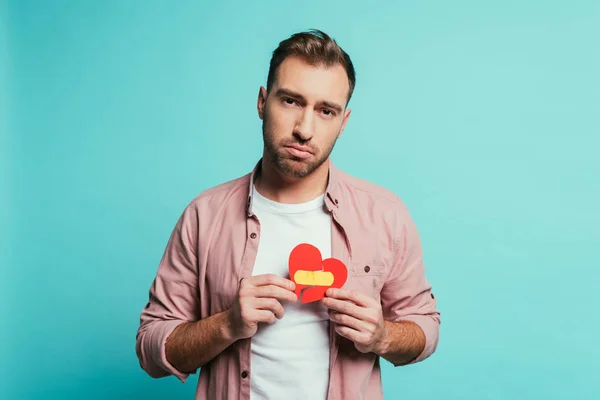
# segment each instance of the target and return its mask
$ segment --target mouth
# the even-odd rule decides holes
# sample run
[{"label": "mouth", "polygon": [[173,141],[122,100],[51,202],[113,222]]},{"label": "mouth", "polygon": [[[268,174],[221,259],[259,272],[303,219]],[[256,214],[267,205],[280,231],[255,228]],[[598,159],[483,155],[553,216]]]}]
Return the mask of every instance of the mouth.
[{"label": "mouth", "polygon": [[293,156],[297,158],[304,159],[308,158],[314,154],[307,148],[300,146],[294,145],[290,145],[292,146],[284,146],[285,149]]}]

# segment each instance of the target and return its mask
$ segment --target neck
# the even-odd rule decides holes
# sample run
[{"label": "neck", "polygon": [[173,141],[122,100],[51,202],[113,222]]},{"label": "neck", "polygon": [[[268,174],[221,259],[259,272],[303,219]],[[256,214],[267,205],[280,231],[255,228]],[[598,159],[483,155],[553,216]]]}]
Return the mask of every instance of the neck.
[{"label": "neck", "polygon": [[293,178],[282,176],[267,158],[263,156],[261,164],[260,172],[256,179],[255,184],[256,190],[263,196],[273,201],[286,204],[295,204],[307,202],[316,198],[324,193],[327,187],[329,172],[329,160],[326,161],[308,176],[301,178]]}]

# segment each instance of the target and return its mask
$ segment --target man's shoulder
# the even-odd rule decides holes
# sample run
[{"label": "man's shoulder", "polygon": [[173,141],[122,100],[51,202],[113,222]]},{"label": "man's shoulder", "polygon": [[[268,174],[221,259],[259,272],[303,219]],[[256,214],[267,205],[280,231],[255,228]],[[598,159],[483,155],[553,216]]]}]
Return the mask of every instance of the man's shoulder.
[{"label": "man's shoulder", "polygon": [[338,170],[339,182],[342,187],[342,190],[353,197],[363,198],[375,205],[385,207],[395,207],[406,208],[405,204],[399,195],[382,185],[373,182],[366,179],[355,176],[341,170]]},{"label": "man's shoulder", "polygon": [[240,196],[240,198],[245,198],[249,183],[251,173],[246,173],[245,175],[226,181],[203,190],[190,201],[190,206],[195,207],[200,207],[208,205],[219,204],[223,205],[229,199],[233,196]]}]

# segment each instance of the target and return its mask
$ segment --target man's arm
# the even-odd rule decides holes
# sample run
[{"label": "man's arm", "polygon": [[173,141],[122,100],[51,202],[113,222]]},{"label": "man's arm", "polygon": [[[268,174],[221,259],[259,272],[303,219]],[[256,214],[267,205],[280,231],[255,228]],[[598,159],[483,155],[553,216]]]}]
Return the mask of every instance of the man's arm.
[{"label": "man's arm", "polygon": [[[437,347],[439,336],[440,314],[436,307],[436,300],[433,294],[431,286],[425,274],[422,246],[417,228],[406,207],[402,204],[396,211],[396,232],[394,240],[394,262],[381,291],[381,303],[384,320],[389,321],[386,325],[391,327],[386,335],[388,339],[387,344],[381,349],[382,355],[396,366],[419,362],[427,358],[434,353]],[[412,355],[419,350],[417,355],[413,358],[400,356],[403,341],[414,342]]]},{"label": "man's arm", "polygon": [[416,228],[406,209],[402,208],[401,213],[397,214],[398,227],[394,240],[394,262],[381,292],[381,302],[376,301],[370,297],[358,292],[339,289],[328,289],[323,304],[330,309],[330,319],[335,323],[334,327],[337,333],[353,341],[356,348],[363,353],[370,352],[376,353],[397,366],[419,362],[430,356],[436,349],[439,333],[440,315],[436,308],[436,303],[429,284],[425,276],[420,242]]},{"label": "man's arm", "polygon": [[425,336],[423,330],[415,323],[411,321],[406,321],[394,322],[384,321],[385,328],[385,332],[378,348],[374,352],[387,360],[396,366],[408,364],[417,358],[423,352],[426,342]]},{"label": "man's arm", "polygon": [[338,334],[353,341],[357,350],[363,353],[373,352],[383,357],[395,365],[403,365],[411,362],[417,358],[424,350],[426,343],[425,335],[419,325],[411,321],[390,322],[384,320],[381,304],[370,297],[360,292],[337,289],[328,289],[326,296],[323,300],[323,304],[330,309],[330,320],[335,323],[335,329]]},{"label": "man's arm", "polygon": [[184,382],[192,371],[182,372],[173,366],[167,357],[166,350],[167,340],[179,326],[188,323],[193,323],[200,320],[200,302],[198,290],[198,270],[196,248],[198,237],[197,213],[193,206],[188,206],[179,219],[171,235],[159,265],[157,274],[150,288],[149,299],[145,307],[141,312],[140,323],[136,337],[136,352],[141,366],[151,377],[158,378],[170,375],[174,375]]},{"label": "man's arm", "polygon": [[256,332],[259,322],[273,323],[277,318],[283,317],[283,307],[279,301],[297,301],[292,281],[271,274],[248,277],[241,281],[235,301],[231,308],[224,312],[201,319],[199,314],[200,306],[198,282],[198,265],[195,250],[198,239],[197,216],[193,207],[188,207],[180,218],[171,236],[159,266],[157,275],[150,289],[149,300],[141,315],[140,324],[136,338],[136,352],[141,366],[151,377],[158,378],[174,374],[184,383],[189,375],[218,355],[236,340],[250,337]]},{"label": "man's arm", "polygon": [[222,312],[196,322],[183,323],[175,328],[172,333],[167,339],[165,349],[167,359],[171,365],[179,371],[186,374],[194,373],[198,369],[218,355],[237,340],[234,336],[229,317],[227,312]]},{"label": "man's arm", "polygon": [[284,309],[281,302],[297,302],[297,297],[293,291],[295,287],[294,282],[272,274],[265,274],[244,278],[241,282],[234,302],[231,308],[225,311],[196,322],[186,323],[178,326],[166,341],[166,357],[172,365],[180,371],[186,373],[191,373],[215,357],[237,340],[252,337],[258,329],[258,323],[272,323],[283,317]]}]

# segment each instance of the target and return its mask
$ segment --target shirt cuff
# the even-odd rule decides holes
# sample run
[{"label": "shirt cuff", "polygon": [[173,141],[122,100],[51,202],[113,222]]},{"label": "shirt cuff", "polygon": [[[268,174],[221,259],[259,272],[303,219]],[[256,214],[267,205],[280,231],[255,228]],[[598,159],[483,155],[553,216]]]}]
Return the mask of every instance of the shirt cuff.
[{"label": "shirt cuff", "polygon": [[170,320],[168,321],[162,321],[154,326],[152,331],[150,340],[148,342],[153,348],[152,350],[153,358],[159,367],[170,374],[177,377],[183,384],[190,375],[189,373],[183,373],[175,368],[167,359],[166,354],[166,341],[176,327],[185,322],[180,320]]}]

